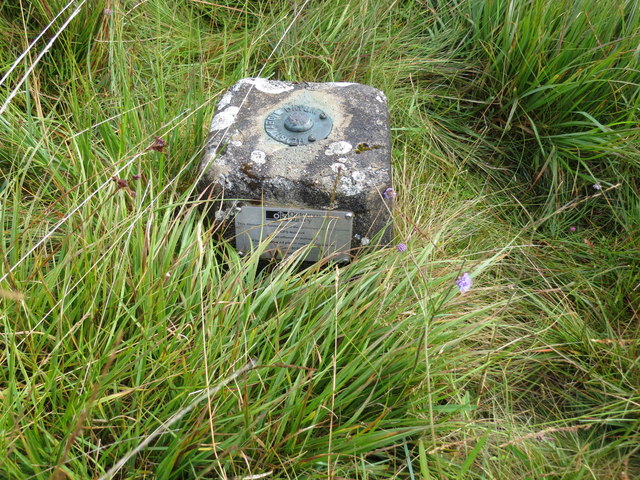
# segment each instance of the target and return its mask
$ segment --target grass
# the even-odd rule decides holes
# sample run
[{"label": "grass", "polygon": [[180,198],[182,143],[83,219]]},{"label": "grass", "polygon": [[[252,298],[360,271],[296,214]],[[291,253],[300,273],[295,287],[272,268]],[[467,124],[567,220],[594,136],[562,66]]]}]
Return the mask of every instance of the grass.
[{"label": "grass", "polygon": [[[0,254],[0,445],[2,478],[192,478],[629,479],[640,475],[640,318],[638,118],[640,13],[635,1],[475,0],[398,2],[392,0],[230,1],[39,1],[0,3]],[[216,100],[238,79],[257,75],[293,81],[355,81],[383,88],[389,99],[392,126],[396,236],[409,247],[405,253],[391,247],[363,252],[348,266],[300,268],[300,256],[262,269],[257,253],[241,258],[217,233],[193,195],[201,153]],[[461,295],[454,282],[465,271],[474,277],[473,290]],[[156,135],[168,144],[161,152],[150,148]]]}]

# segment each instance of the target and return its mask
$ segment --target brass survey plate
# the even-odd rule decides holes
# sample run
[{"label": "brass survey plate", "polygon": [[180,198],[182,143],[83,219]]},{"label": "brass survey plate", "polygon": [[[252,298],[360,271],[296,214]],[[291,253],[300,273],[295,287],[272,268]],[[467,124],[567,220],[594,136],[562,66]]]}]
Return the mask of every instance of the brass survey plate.
[{"label": "brass survey plate", "polygon": [[305,259],[313,262],[326,257],[339,261],[349,261],[348,251],[351,247],[353,213],[346,211],[332,211],[262,206],[243,206],[235,216],[236,247],[239,252],[247,253],[264,240],[269,242],[261,256],[265,258],[283,258],[302,248],[309,246]]}]

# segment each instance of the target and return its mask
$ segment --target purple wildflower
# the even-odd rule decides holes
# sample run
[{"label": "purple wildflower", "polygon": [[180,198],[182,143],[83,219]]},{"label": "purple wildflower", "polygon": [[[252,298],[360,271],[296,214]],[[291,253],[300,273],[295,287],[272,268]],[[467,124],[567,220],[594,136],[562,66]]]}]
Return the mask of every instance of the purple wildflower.
[{"label": "purple wildflower", "polygon": [[465,293],[469,291],[471,289],[472,285],[472,279],[469,273],[465,272],[456,282],[456,284],[460,290],[461,293]]},{"label": "purple wildflower", "polygon": [[392,187],[388,187],[383,193],[383,197],[386,199],[394,199],[397,197],[397,193]]},{"label": "purple wildflower", "polygon": [[574,232],[578,229],[574,226],[570,226],[569,229],[572,232]]},{"label": "purple wildflower", "polygon": [[404,243],[399,243],[396,247],[398,251],[399,252],[403,252],[407,251],[408,248],[406,244]]},{"label": "purple wildflower", "polygon": [[113,10],[109,8],[105,8],[103,12],[105,16],[109,16],[113,14]]}]

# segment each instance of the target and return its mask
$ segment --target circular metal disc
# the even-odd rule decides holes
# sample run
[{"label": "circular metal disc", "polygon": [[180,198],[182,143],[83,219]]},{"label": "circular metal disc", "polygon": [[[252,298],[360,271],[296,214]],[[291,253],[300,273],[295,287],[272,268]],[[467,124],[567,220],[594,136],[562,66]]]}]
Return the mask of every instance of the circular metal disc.
[{"label": "circular metal disc", "polygon": [[282,143],[292,146],[303,145],[327,138],[331,132],[333,126],[331,118],[324,112],[317,108],[301,105],[291,105],[276,110],[272,112],[266,117],[264,125],[265,130],[270,137]]}]

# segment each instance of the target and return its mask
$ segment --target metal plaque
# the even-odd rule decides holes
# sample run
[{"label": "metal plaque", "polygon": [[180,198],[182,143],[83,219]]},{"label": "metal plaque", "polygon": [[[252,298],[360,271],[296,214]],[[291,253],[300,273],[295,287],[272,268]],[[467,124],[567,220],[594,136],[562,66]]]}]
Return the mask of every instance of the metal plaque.
[{"label": "metal plaque", "polygon": [[244,206],[237,213],[235,217],[236,247],[239,252],[246,253],[263,241],[269,241],[261,257],[268,258],[283,258],[302,248],[309,247],[305,258],[306,261],[316,261],[327,256],[338,261],[347,261],[351,258],[348,253],[351,247],[353,213],[346,211],[333,211],[261,206]]},{"label": "metal plaque", "polygon": [[276,110],[272,112],[266,117],[264,125],[265,130],[270,137],[280,142],[291,146],[304,145],[327,138],[332,130],[333,126],[332,119],[324,112],[320,109],[303,105],[290,105]]}]

